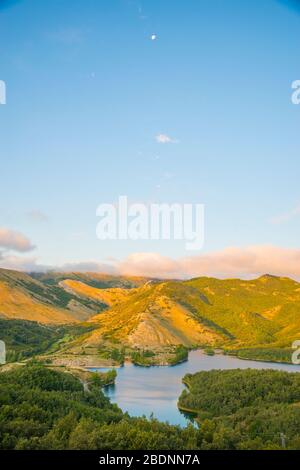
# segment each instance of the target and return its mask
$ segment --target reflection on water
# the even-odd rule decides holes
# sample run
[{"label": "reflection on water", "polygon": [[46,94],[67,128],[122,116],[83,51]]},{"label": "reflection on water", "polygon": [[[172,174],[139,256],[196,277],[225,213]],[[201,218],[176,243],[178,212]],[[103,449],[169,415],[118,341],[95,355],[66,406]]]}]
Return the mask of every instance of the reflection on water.
[{"label": "reflection on water", "polygon": [[[118,368],[118,373],[115,386],[108,386],[105,390],[105,394],[124,411],[128,411],[131,416],[140,416],[145,415],[148,417],[152,414],[161,421],[167,421],[172,424],[178,424],[184,427],[189,422],[188,417],[181,413],[177,407],[177,401],[180,394],[184,387],[181,380],[186,373],[194,373],[201,370],[247,368],[263,369],[263,368],[284,370],[289,371],[300,371],[300,366],[293,365],[241,360],[234,357],[221,355],[207,356],[198,350],[190,352],[188,361],[175,366],[165,367],[160,367],[156,366],[147,368],[135,366],[129,363],[122,367]],[[109,369],[90,369],[95,370],[104,371]]]}]

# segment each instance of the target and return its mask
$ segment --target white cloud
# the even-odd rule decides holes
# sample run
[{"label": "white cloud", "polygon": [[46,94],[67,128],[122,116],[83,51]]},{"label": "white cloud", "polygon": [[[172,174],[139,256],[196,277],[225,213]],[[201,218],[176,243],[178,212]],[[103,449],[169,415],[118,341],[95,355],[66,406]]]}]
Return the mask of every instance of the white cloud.
[{"label": "white cloud", "polygon": [[182,258],[176,260],[153,253],[139,253],[133,254],[119,264],[118,269],[121,274],[137,275],[162,278],[177,278],[181,279],[202,276],[210,276],[220,278],[234,277],[248,279],[253,278],[267,273],[280,276],[288,276],[296,279],[300,279],[300,249],[293,249],[283,248],[267,245],[260,245],[241,248],[235,247],[231,247],[215,252]]},{"label": "white cloud", "polygon": [[165,134],[157,134],[155,138],[157,142],[162,144],[173,143],[177,143],[178,141]]},{"label": "white cloud", "polygon": [[58,266],[39,264],[37,257],[28,257],[8,255],[3,256],[3,255],[0,251],[0,268],[16,270],[26,272],[46,272],[50,271],[63,272],[93,272],[111,274],[119,274],[113,263],[100,263],[93,261],[74,262],[66,263]]},{"label": "white cloud", "polygon": [[0,228],[0,248],[7,250],[12,250],[20,252],[26,252],[31,250],[35,247],[31,243],[29,239],[22,234],[18,232],[5,228]]},{"label": "white cloud", "polygon": [[264,274],[270,274],[292,278],[300,280],[300,249],[283,248],[269,245],[259,245],[244,247],[229,247],[219,251],[193,256],[174,259],[155,253],[135,253],[120,261],[114,259],[102,262],[92,261],[67,263],[59,266],[47,266],[38,264],[37,259],[32,257],[10,256],[0,256],[0,266],[6,268],[27,271],[44,271],[51,270],[62,271],[95,272],[116,275],[130,275],[150,277],[165,279],[184,279],[201,276],[208,276],[220,278],[231,278],[252,279]]}]

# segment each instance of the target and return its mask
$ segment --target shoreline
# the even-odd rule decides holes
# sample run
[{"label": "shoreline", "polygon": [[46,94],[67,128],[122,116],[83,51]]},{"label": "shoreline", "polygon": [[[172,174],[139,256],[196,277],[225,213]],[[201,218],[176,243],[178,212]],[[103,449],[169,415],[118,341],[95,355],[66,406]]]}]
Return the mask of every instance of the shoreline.
[{"label": "shoreline", "polygon": [[[101,368],[103,369],[112,368],[112,369],[124,367],[132,365],[138,367],[146,368],[157,367],[175,367],[179,365],[189,361],[189,356],[191,352],[200,352],[204,356],[211,357],[214,355],[206,354],[203,348],[198,348],[200,349],[195,348],[190,350],[189,353],[188,358],[182,359],[177,362],[172,364],[168,363],[149,364],[149,365],[135,363],[129,360],[125,360],[123,364],[106,365],[94,365],[82,366],[89,369],[92,368],[98,369]],[[242,361],[250,361],[256,363],[263,363],[283,365],[290,366],[299,366],[299,364],[294,364],[291,362],[287,362],[279,361],[268,359],[257,359],[253,358],[241,357],[237,354],[231,354],[218,351],[219,352],[215,352],[214,356],[218,356],[229,357],[235,358]]]},{"label": "shoreline", "polygon": [[[44,365],[60,368],[66,367],[85,370],[98,369],[117,369],[131,365],[142,368],[161,367],[176,367],[190,360],[190,354],[193,352],[199,352],[201,355],[209,357],[217,356],[230,357],[243,361],[250,361],[256,363],[262,363],[287,366],[300,366],[297,364],[293,364],[290,360],[290,362],[280,360],[264,358],[243,357],[232,351],[226,351],[219,349],[214,351],[214,355],[207,354],[202,346],[201,348],[193,348],[188,351],[188,356],[180,359],[176,362],[158,361],[151,364],[145,364],[137,362],[134,362],[128,358],[122,363],[111,363],[108,361],[93,355],[88,356],[76,355],[58,356],[53,356],[53,362]],[[25,364],[26,361],[9,362],[0,366],[0,370],[3,371],[8,367]],[[36,358],[42,362],[51,359],[51,356],[37,356]]]}]

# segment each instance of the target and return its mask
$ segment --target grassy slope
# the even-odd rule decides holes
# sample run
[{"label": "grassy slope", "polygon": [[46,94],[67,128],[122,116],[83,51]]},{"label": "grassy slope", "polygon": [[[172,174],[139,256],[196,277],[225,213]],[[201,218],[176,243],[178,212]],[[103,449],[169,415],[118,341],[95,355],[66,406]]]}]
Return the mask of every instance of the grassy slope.
[{"label": "grassy slope", "polygon": [[99,326],[99,331],[94,332],[89,340],[91,343],[97,341],[102,337],[115,340],[126,343],[133,347],[141,347],[154,348],[181,344],[190,347],[200,344],[210,344],[220,341],[221,333],[208,326],[203,324],[188,310],[182,305],[175,301],[165,293],[165,283],[158,284],[147,285],[132,293],[125,301],[114,306],[109,310],[93,318],[92,321],[97,322]]},{"label": "grassy slope", "polygon": [[123,288],[128,288],[128,289],[140,286],[144,284],[148,280],[142,277],[126,276],[114,276],[106,274],[88,272],[84,273],[78,272],[49,272],[47,273],[32,273],[31,276],[44,284],[49,285],[58,285],[60,281],[65,281],[63,280],[70,279],[76,281],[80,281],[92,287],[99,288],[99,289],[114,288],[118,287]]},{"label": "grassy slope", "polygon": [[15,319],[21,318],[21,319],[38,321],[44,323],[70,323],[78,320],[68,311],[56,304],[54,296],[43,285],[26,274],[14,271],[0,270],[0,314],[2,318]]},{"label": "grassy slope", "polygon": [[64,288],[68,292],[73,293],[80,296],[88,299],[92,299],[102,303],[106,307],[110,307],[123,301],[127,299],[128,295],[132,293],[136,289],[127,289],[118,287],[105,289],[106,288],[98,288],[88,285],[81,281],[70,279],[65,279],[67,280],[60,281],[59,285]]},{"label": "grassy slope", "polygon": [[115,341],[139,349],[145,348],[154,350],[174,345],[182,344],[187,347],[202,346],[222,347],[244,358],[289,362],[291,355],[291,343],[300,336],[300,284],[287,278],[279,278],[267,275],[252,281],[242,281],[237,279],[223,280],[208,278],[199,278],[188,281],[172,281],[149,284],[133,290],[125,300],[114,305],[108,310],[92,318],[91,321],[96,322],[100,328],[86,338],[84,344],[89,346],[98,344],[105,340]]},{"label": "grassy slope", "polygon": [[277,347],[290,347],[292,343],[300,335],[300,316],[299,312],[300,302],[300,284],[290,279],[271,276],[264,276],[253,281],[227,280],[223,281],[201,278],[188,281],[187,284],[206,294],[210,304],[203,305],[202,310],[205,315],[229,331],[241,345]]},{"label": "grassy slope", "polygon": [[[28,275],[14,271],[0,270],[0,312],[3,318],[20,318],[47,323],[68,323],[88,319],[96,327],[94,331],[76,339],[71,345],[74,352],[84,353],[85,348],[101,348],[115,344],[124,345],[132,349],[161,351],[181,344],[189,348],[202,346],[221,347],[234,352],[243,358],[289,361],[292,342],[300,337],[300,284],[290,279],[266,276],[250,281],[242,281],[237,279],[221,280],[210,278],[198,278],[187,281],[149,282],[141,278],[116,277],[90,273],[55,273]],[[103,310],[100,314],[92,316],[98,310]]]},{"label": "grassy slope", "polygon": [[69,278],[73,280],[68,282],[82,283],[85,282],[86,289],[97,290],[97,288],[116,286],[131,288],[144,282],[141,278],[120,278],[89,273],[84,274],[76,273],[68,273],[28,274],[10,270],[0,269],[0,317],[4,318],[21,319],[46,323],[68,323],[84,321],[107,307],[106,302],[97,296],[74,289],[73,290],[64,285],[65,280]]}]

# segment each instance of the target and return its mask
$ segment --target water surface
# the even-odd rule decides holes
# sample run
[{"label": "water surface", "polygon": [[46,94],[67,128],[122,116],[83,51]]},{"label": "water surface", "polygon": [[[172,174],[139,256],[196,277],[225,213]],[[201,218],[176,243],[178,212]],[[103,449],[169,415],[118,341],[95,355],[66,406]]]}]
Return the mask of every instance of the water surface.
[{"label": "water surface", "polygon": [[[117,369],[118,374],[115,385],[106,387],[104,391],[106,395],[124,411],[128,411],[131,416],[140,416],[144,415],[148,417],[152,414],[161,421],[167,421],[172,424],[178,424],[184,427],[190,421],[178,410],[177,403],[179,396],[184,387],[182,380],[183,376],[188,373],[194,373],[202,370],[223,369],[248,368],[263,369],[275,369],[287,371],[295,371],[300,372],[300,366],[286,364],[243,360],[230,356],[219,354],[212,356],[208,356],[199,350],[190,352],[188,361],[174,366],[163,367],[155,366],[146,368],[127,363],[124,366]],[[96,368],[89,370],[93,370],[105,371],[110,369]]]}]

